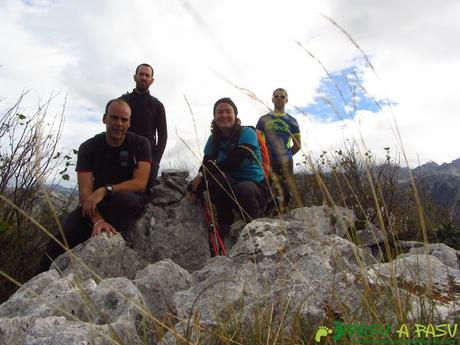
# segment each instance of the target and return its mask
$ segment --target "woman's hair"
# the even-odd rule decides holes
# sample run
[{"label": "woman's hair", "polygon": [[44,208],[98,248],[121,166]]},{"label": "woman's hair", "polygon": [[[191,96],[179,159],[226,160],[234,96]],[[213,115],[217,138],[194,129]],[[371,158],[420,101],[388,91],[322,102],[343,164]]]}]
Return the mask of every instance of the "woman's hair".
[{"label": "woman's hair", "polygon": [[232,107],[234,111],[235,117],[237,117],[238,111],[238,110],[235,104],[232,100],[232,99],[228,97],[224,97],[216,101],[213,108],[213,115],[214,117],[217,106],[221,103],[224,103],[228,104]]},{"label": "woman's hair", "polygon": [[[230,105],[233,109],[235,114],[235,123],[232,129],[230,136],[230,140],[237,140],[242,129],[240,120],[237,116],[238,110],[234,102],[228,97],[224,97],[216,101],[213,108],[213,118],[217,107],[219,103],[226,103]],[[211,156],[217,155],[221,140],[224,136],[222,132],[218,127],[214,119],[213,119],[211,123],[211,133],[213,137],[211,148],[210,153],[211,151]]]}]

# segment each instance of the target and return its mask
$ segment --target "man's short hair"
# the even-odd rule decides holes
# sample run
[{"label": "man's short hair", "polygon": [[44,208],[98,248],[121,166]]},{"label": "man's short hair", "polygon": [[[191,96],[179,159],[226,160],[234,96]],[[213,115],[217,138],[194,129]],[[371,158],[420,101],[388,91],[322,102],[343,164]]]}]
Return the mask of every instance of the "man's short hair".
[{"label": "man's short hair", "polygon": [[105,111],[104,115],[107,115],[108,110],[111,104],[116,102],[117,103],[125,103],[131,111],[131,108],[127,102],[122,97],[118,97],[120,98],[117,98],[109,100],[107,104],[106,103]]},{"label": "man's short hair", "polygon": [[146,63],[140,63],[142,64],[138,65],[135,71],[136,76],[140,67],[146,67],[150,68],[152,73],[152,77],[153,77],[154,71],[152,66]]},{"label": "man's short hair", "polygon": [[279,91],[283,91],[286,95],[287,97],[288,95],[287,91],[283,88],[278,88],[274,90],[272,95],[276,95],[274,94]]}]

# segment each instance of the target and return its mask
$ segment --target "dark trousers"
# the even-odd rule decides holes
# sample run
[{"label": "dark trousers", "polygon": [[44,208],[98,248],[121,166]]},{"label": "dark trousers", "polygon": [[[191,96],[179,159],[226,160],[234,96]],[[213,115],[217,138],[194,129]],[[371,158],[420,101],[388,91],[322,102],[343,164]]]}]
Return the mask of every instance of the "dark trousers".
[{"label": "dark trousers", "polygon": [[217,216],[219,226],[222,231],[222,237],[226,237],[234,218],[233,209],[238,210],[241,214],[244,221],[249,222],[259,216],[260,211],[266,207],[267,197],[267,189],[264,185],[264,182],[258,183],[251,181],[238,181],[224,174],[219,173],[216,177],[209,178],[208,185],[211,202],[216,206]]},{"label": "dark trousers", "polygon": [[291,190],[290,186],[295,184],[293,172],[293,160],[291,159],[285,162],[281,162],[276,160],[271,161],[271,168],[272,172],[276,175],[279,186],[278,186],[274,186],[276,191],[278,187],[280,187],[282,191],[283,202],[284,206],[288,205],[290,198]]},{"label": "dark trousers", "polygon": [[159,163],[152,163],[151,166],[150,180],[152,181],[152,186],[153,186],[155,181],[158,176],[159,168]]},{"label": "dark trousers", "polygon": [[[145,199],[143,193],[125,192],[121,192],[113,195],[114,196],[107,197],[98,204],[98,210],[103,218],[119,232],[123,234],[131,223],[142,211],[145,203]],[[82,208],[78,207],[67,217],[62,226],[65,237],[70,249],[90,238],[93,229],[93,225],[90,219],[82,216]],[[50,240],[47,245],[46,252],[40,264],[38,273],[42,272],[47,270],[53,260],[66,251],[60,245],[53,240]],[[56,237],[62,243],[64,243],[60,233]]]}]

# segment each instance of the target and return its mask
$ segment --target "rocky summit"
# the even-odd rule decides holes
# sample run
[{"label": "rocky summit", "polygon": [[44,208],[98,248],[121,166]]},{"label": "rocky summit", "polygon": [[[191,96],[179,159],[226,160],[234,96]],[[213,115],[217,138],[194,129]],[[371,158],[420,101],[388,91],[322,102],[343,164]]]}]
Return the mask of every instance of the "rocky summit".
[{"label": "rocky summit", "polygon": [[329,320],[369,323],[377,319],[386,323],[397,324],[402,322],[398,315],[404,314],[404,321],[455,322],[460,312],[460,253],[442,244],[402,243],[397,247],[408,249],[386,262],[389,237],[375,226],[369,225],[358,231],[354,230],[354,214],[347,209],[316,206],[297,209],[277,219],[260,218],[246,225],[237,236],[237,240],[226,256],[210,258],[207,232],[200,207],[183,199],[187,178],[183,172],[166,171],[154,189],[155,197],[126,237],[102,235],[91,239],[59,257],[50,269],[27,282],[0,307],[0,344],[48,345],[87,344],[181,344],[183,339],[190,339],[192,343],[210,344],[210,337],[224,326],[237,321],[241,332],[251,332],[252,325],[268,315],[272,327],[282,327],[282,332],[289,333],[301,320],[312,331]]}]

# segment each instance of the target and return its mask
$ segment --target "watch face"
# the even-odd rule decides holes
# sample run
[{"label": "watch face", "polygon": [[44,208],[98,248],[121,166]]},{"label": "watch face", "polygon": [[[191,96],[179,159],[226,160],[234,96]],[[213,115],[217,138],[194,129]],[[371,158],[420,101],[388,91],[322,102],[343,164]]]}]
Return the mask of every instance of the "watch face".
[{"label": "watch face", "polygon": [[109,192],[112,192],[113,188],[112,185],[107,185],[106,188]]}]

